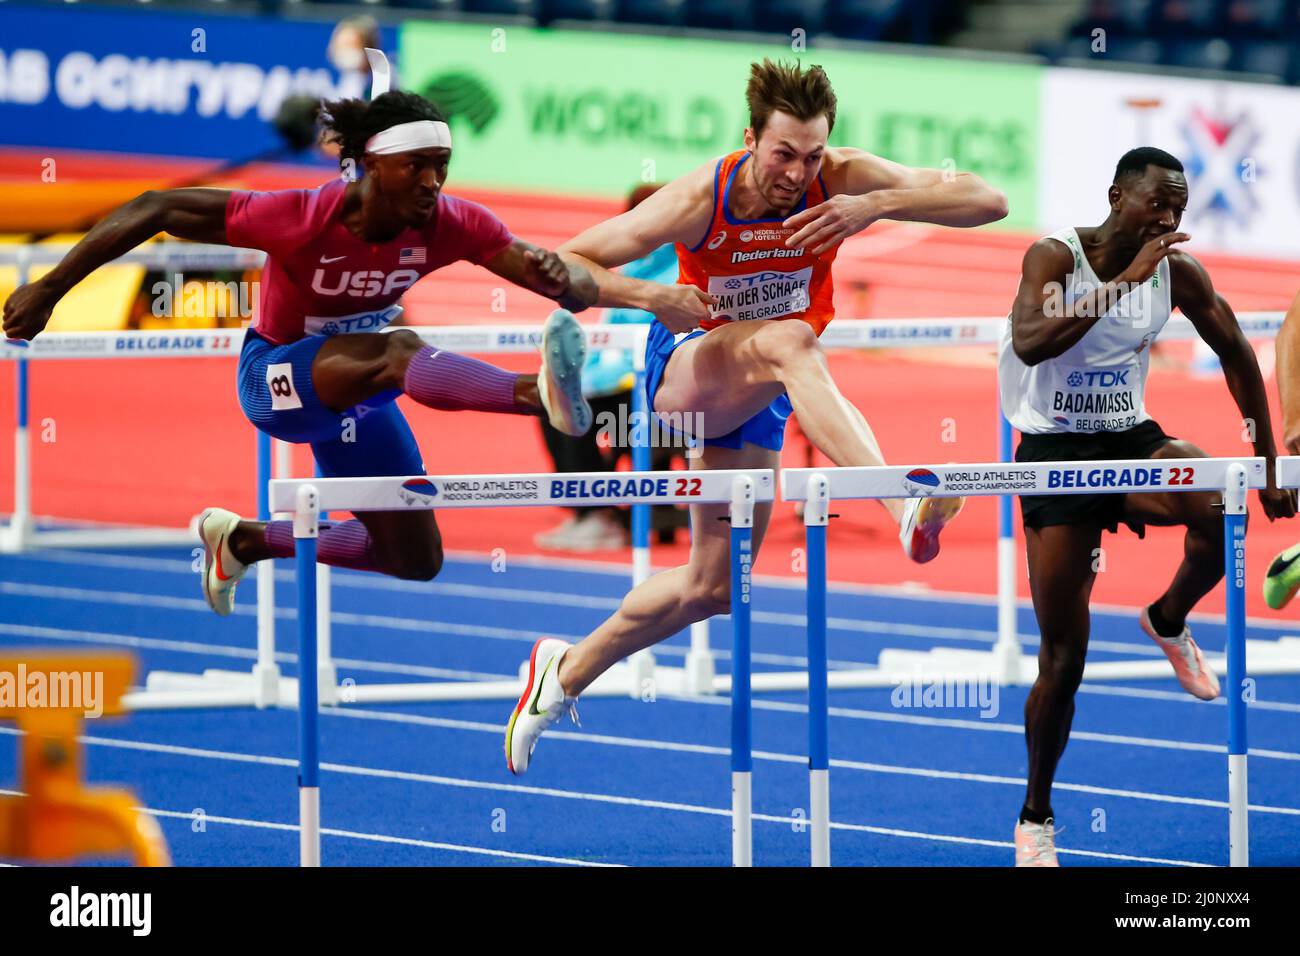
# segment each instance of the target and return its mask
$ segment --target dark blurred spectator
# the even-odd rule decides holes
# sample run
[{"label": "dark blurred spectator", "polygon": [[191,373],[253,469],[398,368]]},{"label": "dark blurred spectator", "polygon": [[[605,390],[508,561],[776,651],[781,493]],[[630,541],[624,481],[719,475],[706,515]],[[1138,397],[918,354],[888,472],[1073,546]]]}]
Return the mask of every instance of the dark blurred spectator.
[{"label": "dark blurred spectator", "polygon": [[[363,14],[343,19],[335,27],[327,48],[327,53],[330,63],[340,72],[339,98],[370,99],[371,72],[364,48],[382,49],[379,24],[372,18]],[[392,88],[397,89],[395,77]]]}]

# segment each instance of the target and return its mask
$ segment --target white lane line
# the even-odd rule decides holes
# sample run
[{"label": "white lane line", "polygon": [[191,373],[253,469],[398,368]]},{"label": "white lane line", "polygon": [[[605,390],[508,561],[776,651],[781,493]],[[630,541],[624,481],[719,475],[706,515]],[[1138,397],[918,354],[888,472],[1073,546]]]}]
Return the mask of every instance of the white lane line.
[{"label": "white lane line", "polygon": [[[0,634],[26,638],[93,643],[255,661],[256,651],[243,647],[44,626],[0,623]],[[336,664],[361,672],[400,674],[452,680],[474,680],[495,681],[511,679],[518,675],[482,672],[336,657]],[[1090,684],[1086,682],[1078,689],[1082,693],[1106,694],[1174,702],[1201,703],[1185,693]],[[1249,705],[1253,709],[1300,713],[1300,705],[1257,700]],[[274,655],[279,663],[297,663],[297,654],[282,651]],[[1224,700],[1218,699],[1211,704],[1223,706]],[[790,663],[807,663],[801,660]]]},{"label": "white lane line", "polygon": [[[399,771],[322,762],[320,770],[349,775],[479,791],[512,793],[578,801],[730,818],[731,809],[675,802],[552,788],[483,781],[404,771]],[[78,738],[83,744],[238,762],[297,767],[297,761],[283,758],[83,736]],[[1013,843],[958,836],[831,821],[832,829],[939,842],[1013,848]],[[1194,862],[1141,857],[1092,851],[1073,851],[1058,847],[1058,852],[1073,852],[1098,858],[1190,866],[1199,864]],[[754,820],[791,827],[793,817],[755,813]],[[18,732],[8,728],[0,728],[0,733],[14,734]],[[189,819],[193,814],[182,814]]]},{"label": "white lane line", "polygon": [[[336,586],[370,591],[383,590],[409,593],[614,611],[620,606],[622,599],[533,589],[450,583],[405,581],[380,575],[336,571],[332,578]],[[939,625],[916,625],[890,621],[832,616],[828,618],[828,628],[841,631],[899,637],[993,644],[997,636],[993,630]],[[113,557],[115,564],[128,564],[135,568],[190,574],[195,573],[188,562],[163,559]],[[1092,648],[1146,656],[1161,655],[1161,651],[1150,642],[1107,641],[1098,639],[1089,643]],[[803,613],[776,612],[755,608],[751,616],[755,623],[802,628],[805,622]],[[1019,637],[1025,646],[1037,646],[1038,635],[1024,634]],[[295,580],[292,572],[281,570],[276,573],[276,579],[287,583]],[[801,660],[806,664],[806,658],[791,658],[791,663]],[[718,619],[725,623],[730,617],[724,616]],[[842,662],[842,666],[853,666],[851,662]]]},{"label": "white lane line", "polygon": [[[1120,686],[1108,684],[1094,684],[1086,682],[1079,687],[1079,692],[1089,694],[1172,701],[1193,704],[1208,703],[1213,706],[1226,706],[1227,702],[1223,696],[1209,702],[1204,702],[1183,691],[1163,691]],[[1287,713],[1300,713],[1300,704],[1256,699],[1248,704],[1249,711],[1266,710]]]},{"label": "white lane line", "polygon": [[[377,843],[392,844],[541,863],[546,863],[584,867],[620,867],[624,864],[618,864],[564,857],[559,857],[419,839],[322,827],[322,835]],[[296,832],[300,829],[298,825],[205,814],[204,822]],[[193,820],[193,813],[157,810],[146,808],[149,813],[157,816]]]},{"label": "white lane line", "polygon": [[[581,731],[552,730],[547,732],[547,738],[608,746],[692,754],[730,758],[730,749],[719,746],[598,734]],[[833,767],[863,772],[1022,787],[1028,783],[1025,778],[979,773],[922,768],[845,759],[831,758],[830,763]],[[322,715],[486,733],[498,736],[504,732],[498,724],[393,712],[366,710],[322,709]],[[1053,785],[1055,789],[1153,802],[1228,809],[1226,801],[1056,781]],[[806,766],[808,759],[805,755],[755,750],[752,755],[757,760]],[[1248,808],[1253,812],[1300,816],[1300,808],[1252,805]]]},{"label": "white lane line", "polygon": [[[383,615],[333,611],[330,619],[337,624],[380,628],[437,637],[450,635],[497,640],[529,645],[544,637],[558,637],[574,642],[581,640],[586,634],[564,635],[553,630],[542,631]],[[211,614],[207,604],[202,599],[28,583],[0,582],[0,593],[43,599],[154,608]],[[751,656],[755,663],[785,666],[806,666],[806,658],[766,652],[756,652]],[[688,647],[662,644],[656,647],[656,654],[666,657],[686,657]],[[295,607],[275,607],[276,620],[297,620]],[[235,605],[233,615],[251,618],[256,617],[256,606]],[[862,662],[838,661],[829,662],[837,669],[869,666]],[[729,653],[718,651],[717,656],[729,659]]]},{"label": "white lane line", "polygon": [[[0,623],[0,634],[26,638],[100,644],[256,661],[257,653],[254,649],[101,632],[28,625]],[[335,657],[335,664],[361,672],[390,673],[441,679],[495,681],[513,679],[518,674],[501,674],[386,662],[374,662]],[[280,663],[297,664],[296,653],[276,652],[275,660]]]},{"label": "white lane line", "polygon": [[[203,599],[8,581],[0,582],[0,593],[53,600],[149,607],[206,614],[211,612]],[[334,611],[331,619],[340,624],[376,627],[418,633],[440,633],[532,644],[541,637],[561,637],[575,642],[586,635],[560,635],[548,632],[382,615]],[[993,643],[996,635],[991,631],[829,617],[827,626],[836,630],[913,638]],[[1150,656],[1162,653],[1154,645],[1095,640],[1090,643],[1093,649]],[[753,611],[755,622],[798,628],[804,627],[805,617],[801,614]],[[775,665],[806,666],[806,657],[757,651],[753,656],[755,662]],[[511,588],[484,588],[484,599],[509,600]],[[661,644],[655,652],[666,655],[685,656],[688,648]],[[832,660],[829,665],[837,669],[859,668],[870,665],[860,661]],[[296,607],[275,607],[275,618],[296,621]],[[256,617],[256,605],[236,605],[233,614],[244,617]],[[545,592],[529,592],[556,605],[556,595]],[[1025,647],[1038,644],[1036,636],[1020,635]],[[364,580],[371,591],[373,582],[388,579],[377,576]],[[720,659],[729,659],[729,651],[718,649],[714,652]],[[718,618],[724,625],[730,618]]]},{"label": "white lane line", "polygon": [[[296,768],[297,759],[254,755],[153,742],[86,736],[83,742],[114,748],[211,759],[222,759]],[[1026,779],[953,771],[933,770],[859,761],[833,760],[831,764],[844,769],[962,781],[1024,786]],[[686,752],[714,756],[729,756],[729,750],[719,747],[557,731],[551,734],[554,738],[667,751]],[[1060,789],[1141,800],[1226,809],[1226,802],[1207,799],[1101,787],[1081,784],[1057,783]],[[496,725],[395,714],[381,718],[370,716],[376,712],[322,709],[321,714],[367,719],[389,719],[397,722],[478,730],[501,734],[502,728]],[[442,782],[458,779],[394,770],[374,770],[339,764],[329,764],[339,772],[426,782]],[[511,792],[558,795],[564,792],[507,783],[496,784],[484,782],[480,789],[498,788]],[[806,764],[806,757],[757,750],[755,758],[777,762]],[[1300,808],[1249,805],[1251,812],[1300,816]],[[677,805],[658,801],[643,801],[637,797],[610,798],[614,802],[630,802],[635,805],[674,809]],[[0,728],[0,734],[18,736],[17,729]]]},{"label": "white lane line", "polygon": [[[473,846],[322,827],[322,835],[376,843],[393,844],[534,862],[589,867],[619,867],[623,865],[563,857],[558,857]],[[203,815],[204,822],[297,833],[299,825],[208,814]],[[141,809],[155,817],[193,821],[194,813],[143,807]],[[22,791],[0,789],[1,795],[22,796]]]},{"label": "white lane line", "polygon": [[[849,719],[922,726],[1024,735],[1023,725],[998,723],[991,721],[933,717],[838,707],[829,707],[829,716]],[[1218,755],[1226,755],[1226,746],[1222,745],[1110,734],[1072,729],[1070,739],[1161,749],[1211,753]],[[751,702],[754,709],[803,714],[807,714],[807,705],[766,699],[756,699]],[[1250,748],[1247,753],[1253,757],[1294,761],[1300,761],[1300,753]],[[725,699],[701,697],[690,700],[702,704],[724,705],[730,703]]]},{"label": "white lane line", "polygon": [[[984,607],[996,607],[996,596],[969,592],[931,589],[913,584],[890,585],[829,582],[830,592],[847,595],[933,603],[968,604]],[[190,561],[53,549],[21,555],[22,559],[91,566],[118,567],[195,574]],[[512,557],[512,562],[520,566],[549,571],[588,572],[629,579],[629,567],[614,563],[564,557],[519,555]],[[371,588],[428,592],[429,585],[373,575],[364,575],[343,571],[342,576],[356,576],[372,582]],[[804,590],[803,579],[757,573],[753,578],[758,585],[791,590]],[[1134,621],[1140,608],[1094,601],[1089,605],[1092,613],[1121,617]],[[1300,629],[1295,623],[1251,616],[1246,621],[1251,630],[1270,630],[1295,633]],[[481,553],[452,549],[445,552],[449,560],[482,567],[491,560]],[[1188,621],[1223,626],[1223,613],[1194,611],[1188,615]],[[1017,608],[1032,611],[1032,601],[1026,597],[1017,597]],[[280,571],[276,578],[291,579],[291,572]],[[595,601],[611,601],[617,606],[618,598],[591,598]],[[577,600],[585,596],[568,594]],[[543,592],[549,598],[555,597],[549,592]]]},{"label": "white lane line", "polygon": [[[832,829],[854,832],[862,832],[902,838],[920,839],[940,842],[1002,848],[1014,850],[1014,842],[945,835],[929,834],[894,828],[886,828],[857,824],[844,824],[831,822]],[[1057,846],[1057,853],[1105,859],[1161,865],[1213,868],[1214,864],[1184,860],[1139,856],[1068,848]],[[760,814],[753,814],[754,819],[769,822],[778,822],[790,825],[790,818],[776,817]]]},{"label": "white lane line", "polygon": [[[830,707],[829,715],[839,718],[988,732],[1023,734],[1023,725],[998,723],[992,721],[933,717],[892,712],[870,711],[857,708]],[[1223,745],[1097,733],[1074,728],[1071,739],[1134,746],[1223,754],[1227,749]],[[792,702],[757,699],[752,702],[754,709],[800,714],[807,714],[807,705]],[[45,636],[57,639],[61,629],[42,628],[32,625],[0,624],[0,633],[13,633],[25,636]],[[1269,759],[1300,761],[1300,753],[1250,748],[1248,755]],[[680,703],[725,706],[731,705],[728,697],[682,697],[670,699]],[[162,639],[133,638],[117,635],[105,635],[104,643],[155,642],[150,645],[141,644],[137,646],[156,646]],[[97,640],[96,632],[66,631],[75,640]],[[213,645],[193,644],[194,653],[206,653]],[[485,675],[482,679],[509,679],[516,675]],[[296,656],[277,653],[277,659],[296,662]],[[384,665],[368,665],[364,662],[357,662],[364,667],[369,666],[381,672],[386,669]]]}]

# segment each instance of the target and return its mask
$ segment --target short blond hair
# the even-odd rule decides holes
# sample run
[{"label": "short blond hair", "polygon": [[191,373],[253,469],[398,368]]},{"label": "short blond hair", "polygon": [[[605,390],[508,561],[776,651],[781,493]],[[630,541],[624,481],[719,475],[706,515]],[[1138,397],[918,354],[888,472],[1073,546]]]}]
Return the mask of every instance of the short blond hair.
[{"label": "short blond hair", "polygon": [[803,69],[798,61],[792,64],[784,61],[774,62],[766,57],[761,63],[751,63],[750,76],[746,90],[746,97],[750,113],[750,125],[757,139],[774,111],[785,112],[800,120],[806,121],[824,114],[828,122],[828,131],[833,128],[836,116],[837,100],[826,73],[821,66],[815,65]]}]

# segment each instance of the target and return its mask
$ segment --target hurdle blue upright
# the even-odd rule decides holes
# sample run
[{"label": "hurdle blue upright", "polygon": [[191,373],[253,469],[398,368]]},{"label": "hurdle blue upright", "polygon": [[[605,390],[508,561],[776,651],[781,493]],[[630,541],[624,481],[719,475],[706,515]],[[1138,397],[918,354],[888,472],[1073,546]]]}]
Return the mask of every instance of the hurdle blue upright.
[{"label": "hurdle blue upright", "polygon": [[[807,584],[811,857],[814,866],[830,865],[826,627],[826,530],[831,500],[979,496],[1034,494],[1123,493],[1161,491],[1222,491],[1224,496],[1227,645],[1228,765],[1230,866],[1248,866],[1245,674],[1245,522],[1247,489],[1264,488],[1266,481],[1264,458],[1193,458],[1024,463],[993,463],[781,470],[782,499],[805,502]],[[1300,487],[1300,459],[1279,459],[1279,485]]]},{"label": "hurdle blue upright", "polygon": [[298,615],[299,669],[299,715],[300,863],[304,866],[320,866],[320,802],[317,712],[319,703],[317,681],[309,678],[317,672],[317,538],[320,513],[331,511],[389,511],[512,506],[576,506],[680,503],[729,505],[731,528],[733,661],[732,702],[732,862],[738,866],[752,866],[752,756],[750,698],[750,620],[753,512],[755,504],[774,500],[775,478],[772,470],[719,470],[715,471],[670,471],[349,478],[278,479],[269,482],[269,511],[294,513]]}]

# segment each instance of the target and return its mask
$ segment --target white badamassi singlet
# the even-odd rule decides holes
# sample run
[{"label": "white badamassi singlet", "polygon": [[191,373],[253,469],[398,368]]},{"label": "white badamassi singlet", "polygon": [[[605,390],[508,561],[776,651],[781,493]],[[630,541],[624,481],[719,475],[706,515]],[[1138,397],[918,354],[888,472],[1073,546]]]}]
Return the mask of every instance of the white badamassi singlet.
[{"label": "white badamassi singlet", "polygon": [[[1136,289],[1118,300],[1080,340],[1059,356],[1029,367],[1014,353],[1010,318],[1004,328],[999,351],[998,373],[1002,410],[1012,425],[1023,433],[1089,433],[1127,430],[1150,418],[1143,403],[1151,344],[1171,315],[1171,306],[1168,258],[1161,261],[1154,275]],[[1055,303],[1074,302],[1102,284],[1088,262],[1076,230],[1068,227],[1047,237],[1065,244],[1074,257],[1074,268],[1055,297]],[[1050,298],[1044,309],[1050,314],[1054,302]]]}]

